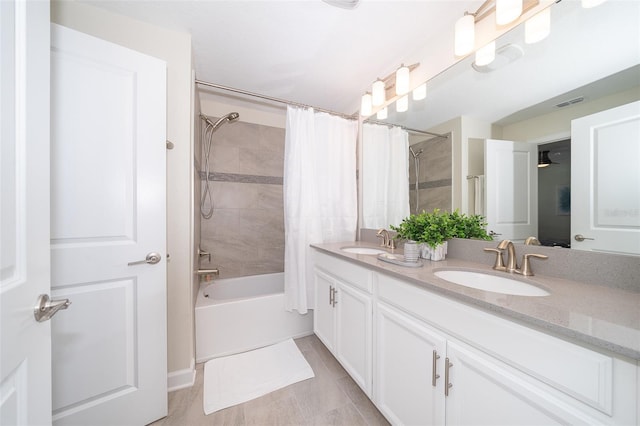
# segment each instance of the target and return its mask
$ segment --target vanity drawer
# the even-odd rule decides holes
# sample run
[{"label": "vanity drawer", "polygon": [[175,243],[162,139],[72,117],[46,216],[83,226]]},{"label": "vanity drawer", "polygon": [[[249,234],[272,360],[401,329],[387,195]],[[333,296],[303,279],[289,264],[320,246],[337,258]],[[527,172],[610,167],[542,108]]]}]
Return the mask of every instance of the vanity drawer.
[{"label": "vanity drawer", "polygon": [[609,416],[613,416],[614,372],[622,387],[622,391],[636,392],[633,384],[628,381],[625,375],[634,376],[635,370],[633,363],[621,361],[587,348],[533,329],[476,308],[433,293],[423,288],[377,272],[374,279],[379,298],[426,322],[450,335],[463,341],[495,357],[566,394]]},{"label": "vanity drawer", "polygon": [[341,260],[333,256],[322,253],[314,249],[314,261],[316,267],[321,269],[326,273],[332,275],[340,280],[363,290],[370,294],[372,293],[372,272],[368,269],[357,265],[350,262]]}]

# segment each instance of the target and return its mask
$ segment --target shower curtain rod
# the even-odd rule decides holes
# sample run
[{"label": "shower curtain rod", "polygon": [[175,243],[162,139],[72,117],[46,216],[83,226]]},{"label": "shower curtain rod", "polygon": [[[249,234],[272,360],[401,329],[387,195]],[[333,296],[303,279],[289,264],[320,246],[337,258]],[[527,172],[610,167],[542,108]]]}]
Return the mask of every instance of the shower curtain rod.
[{"label": "shower curtain rod", "polygon": [[300,103],[282,99],[260,94],[244,90],[221,85],[196,79],[195,83],[201,85],[219,89],[253,97],[259,98],[288,105],[304,108],[311,108],[315,111],[322,112],[352,120],[357,120],[357,114],[350,115],[308,105]]},{"label": "shower curtain rod", "polygon": [[409,128],[399,125],[397,125],[376,120],[368,119],[365,122],[374,124],[390,126],[398,127],[409,132],[420,134],[424,134],[434,136],[440,137],[448,139],[449,136],[432,132],[420,130]]}]

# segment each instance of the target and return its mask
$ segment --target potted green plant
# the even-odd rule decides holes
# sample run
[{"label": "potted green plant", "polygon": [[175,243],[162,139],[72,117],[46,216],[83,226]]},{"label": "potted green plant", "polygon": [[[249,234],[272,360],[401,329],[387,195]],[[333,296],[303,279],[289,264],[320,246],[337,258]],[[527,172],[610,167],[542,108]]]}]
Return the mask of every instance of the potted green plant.
[{"label": "potted green plant", "polygon": [[430,212],[423,212],[406,218],[397,226],[390,225],[391,229],[397,232],[397,238],[415,241],[422,244],[421,251],[421,257],[432,260],[444,260],[447,250],[447,241],[452,238],[471,238],[487,240],[493,239],[486,233],[484,218],[478,215],[469,216],[462,214],[457,210],[452,213],[442,212],[438,208]]}]

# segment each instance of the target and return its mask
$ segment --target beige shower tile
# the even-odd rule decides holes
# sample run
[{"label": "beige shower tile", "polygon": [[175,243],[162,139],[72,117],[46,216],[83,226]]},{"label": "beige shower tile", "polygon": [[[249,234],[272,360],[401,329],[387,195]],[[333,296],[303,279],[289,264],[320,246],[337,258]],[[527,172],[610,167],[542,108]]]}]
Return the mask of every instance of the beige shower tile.
[{"label": "beige shower tile", "polygon": [[274,210],[283,215],[283,210],[284,206],[283,201],[283,185],[264,184],[259,186],[259,192],[257,204],[255,208],[262,210]]},{"label": "beige shower tile", "polygon": [[219,128],[213,135],[213,142],[214,146],[230,146],[240,148],[246,148],[257,145],[259,140],[259,125],[243,122],[241,115],[240,121],[232,123],[228,123]]},{"label": "beige shower tile", "polygon": [[[212,148],[209,159],[210,168],[210,172],[225,173],[240,173],[240,151],[238,147],[226,146],[217,146]],[[202,163],[202,168],[204,171],[204,160]]]},{"label": "beige shower tile", "polygon": [[284,153],[286,133],[286,130],[283,128],[268,126],[259,126],[259,142],[260,146],[267,147],[272,150],[277,151]]},{"label": "beige shower tile", "polygon": [[258,149],[258,146],[240,150],[239,173],[251,175],[264,176],[268,176],[283,177],[284,161],[283,153],[266,149]]},{"label": "beige shower tile", "polygon": [[452,201],[451,196],[451,186],[445,186],[443,187],[426,189],[419,191],[420,203],[421,210],[431,211],[436,208],[449,211],[451,210]]},{"label": "beige shower tile", "polygon": [[251,208],[257,204],[258,198],[258,186],[254,184],[227,182],[212,182],[212,193],[215,209],[242,209]]}]

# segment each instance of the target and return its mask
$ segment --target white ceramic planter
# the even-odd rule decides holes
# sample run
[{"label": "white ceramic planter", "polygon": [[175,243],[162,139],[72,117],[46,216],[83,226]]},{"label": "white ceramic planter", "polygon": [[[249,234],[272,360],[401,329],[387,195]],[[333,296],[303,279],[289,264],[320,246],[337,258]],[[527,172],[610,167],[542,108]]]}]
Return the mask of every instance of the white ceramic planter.
[{"label": "white ceramic planter", "polygon": [[448,243],[446,240],[445,242],[435,248],[430,247],[427,243],[420,243],[420,257],[427,260],[438,261],[444,260],[446,256]]}]

